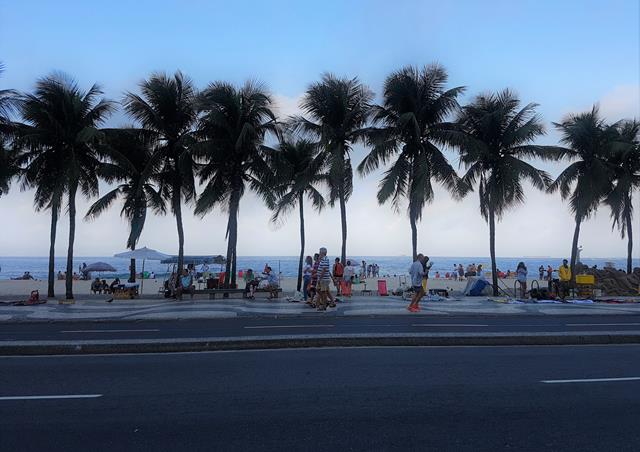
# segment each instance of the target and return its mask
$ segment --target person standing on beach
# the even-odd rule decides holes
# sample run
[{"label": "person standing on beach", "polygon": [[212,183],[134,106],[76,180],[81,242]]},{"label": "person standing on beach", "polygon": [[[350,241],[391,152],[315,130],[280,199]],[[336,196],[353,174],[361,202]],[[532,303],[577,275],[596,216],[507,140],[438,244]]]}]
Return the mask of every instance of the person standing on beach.
[{"label": "person standing on beach", "polygon": [[566,297],[566,294],[569,290],[569,285],[572,278],[572,271],[568,264],[568,260],[564,259],[562,264],[558,270],[559,282],[559,292],[560,298],[564,301]]},{"label": "person standing on beach", "polygon": [[521,295],[522,298],[526,298],[527,282],[527,276],[528,272],[526,266],[524,262],[520,262],[517,267],[516,272],[516,278],[520,285]]},{"label": "person standing on beach", "polygon": [[352,265],[350,260],[347,260],[346,265],[344,269],[344,275],[343,279],[346,286],[346,292],[342,294],[350,297],[352,292],[351,293],[353,281],[355,274],[355,269]]},{"label": "person standing on beach", "polygon": [[330,291],[330,284],[331,280],[330,265],[327,255],[327,249],[323,246],[319,251],[318,280],[317,289],[319,294],[318,311],[326,311],[327,305],[328,292]]},{"label": "person standing on beach", "polygon": [[458,264],[457,273],[458,271],[459,278],[458,278],[461,282],[464,278],[464,272],[465,274],[464,267],[463,268],[462,264]]},{"label": "person standing on beach", "polygon": [[544,274],[545,270],[543,265],[542,264],[539,268],[539,278],[541,282],[544,278]]},{"label": "person standing on beach", "polygon": [[311,281],[311,278],[313,266],[313,261],[311,256],[306,256],[305,260],[305,264],[303,270],[303,285],[302,289],[304,302],[306,302],[308,298],[308,288]]},{"label": "person standing on beach", "polygon": [[344,267],[339,258],[336,257],[333,267],[333,282],[336,287],[337,291],[337,296],[341,296],[341,284],[343,280],[344,274]]},{"label": "person standing on beach", "polygon": [[428,289],[428,282],[430,269],[432,268],[433,264],[433,262],[429,262],[430,258],[428,256],[424,256],[423,261],[423,266],[424,274],[422,282],[423,291],[423,295],[429,294]]},{"label": "person standing on beach", "polygon": [[307,302],[312,308],[316,308],[316,302],[314,301],[317,297],[318,270],[320,257],[319,253],[315,253],[313,259],[313,264],[311,274],[311,279],[307,289],[308,293],[308,298]]},{"label": "person standing on beach", "polygon": [[407,309],[411,312],[417,312],[420,310],[419,303],[424,294],[422,282],[423,278],[425,275],[424,262],[424,258],[423,254],[418,254],[415,261],[412,264],[409,270],[411,279],[411,283],[414,293],[410,303]]}]

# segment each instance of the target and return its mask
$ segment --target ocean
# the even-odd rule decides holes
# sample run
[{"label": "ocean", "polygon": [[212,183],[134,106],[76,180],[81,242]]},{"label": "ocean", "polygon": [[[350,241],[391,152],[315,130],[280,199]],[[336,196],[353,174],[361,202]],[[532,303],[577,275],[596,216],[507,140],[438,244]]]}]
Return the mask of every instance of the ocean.
[{"label": "ocean", "polygon": [[[0,279],[9,279],[21,276],[25,271],[29,271],[36,279],[47,279],[48,257],[0,257]],[[265,265],[269,264],[275,271],[286,277],[297,276],[298,256],[238,256],[238,269],[251,269],[261,272]],[[352,256],[348,258],[360,264],[363,259],[367,264],[372,263],[378,264],[380,269],[380,276],[406,275],[411,262],[410,256]],[[503,271],[510,270],[514,271],[518,263],[522,261],[526,264],[530,276],[536,275],[540,265],[558,267],[562,261],[562,257],[530,257],[526,258],[498,257],[497,262],[498,269]],[[482,264],[486,270],[490,270],[490,259],[486,257],[446,257],[434,256],[430,258],[433,263],[431,275],[438,271],[442,275],[453,270],[454,265],[461,264],[466,267],[469,263]],[[114,273],[101,273],[104,278],[119,277],[128,277],[129,260],[114,257],[86,256],[74,258],[74,271],[78,271],[79,266],[85,263],[106,262],[118,270]],[[607,262],[612,262],[616,268],[626,269],[626,258],[582,258],[583,263],[590,266],[596,265],[600,268],[604,267]],[[159,278],[167,273],[169,266],[158,261],[145,261],[145,271],[154,272]],[[66,265],[66,257],[55,257],[55,271],[65,271]],[[633,267],[640,267],[640,259],[633,259]],[[136,261],[137,271],[141,271],[142,261]],[[210,265],[210,269],[218,270],[220,266]],[[336,257],[330,256],[331,260]]]}]

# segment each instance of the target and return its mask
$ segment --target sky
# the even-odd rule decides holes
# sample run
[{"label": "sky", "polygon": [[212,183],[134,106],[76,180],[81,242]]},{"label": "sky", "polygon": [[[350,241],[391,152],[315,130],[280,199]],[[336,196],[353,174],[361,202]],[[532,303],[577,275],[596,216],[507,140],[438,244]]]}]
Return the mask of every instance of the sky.
[{"label": "sky", "polygon": [[[38,78],[58,70],[73,76],[84,89],[98,82],[109,99],[121,100],[125,91],[136,91],[138,83],[155,71],[184,71],[200,89],[218,79],[240,84],[249,79],[263,81],[270,89],[282,117],[298,112],[298,103],[306,88],[325,72],[358,77],[375,92],[377,102],[385,76],[405,65],[441,64],[448,70],[450,86],[467,86],[462,104],[480,93],[512,88],[525,103],[535,102],[549,132],[537,142],[556,145],[559,137],[551,124],[568,114],[588,110],[596,102],[609,122],[640,116],[640,4],[639,0],[489,1],[308,1],[111,1],[107,2],[0,0],[0,59],[5,65],[0,87],[30,92]],[[546,195],[526,186],[527,203],[510,210],[497,226],[497,256],[567,256],[570,252],[574,221],[560,195]],[[375,194],[383,169],[364,178],[355,175],[353,195],[347,205],[349,255],[410,255],[410,230],[406,211],[395,212],[390,205],[378,206]],[[458,202],[438,187],[434,202],[426,207],[418,231],[419,250],[434,256],[488,256],[488,227],[479,214],[477,192]],[[33,211],[33,194],[14,185],[10,195],[0,198],[0,256],[44,256],[48,254],[50,215]],[[280,224],[269,223],[270,213],[253,194],[246,194],[240,204],[238,255],[295,255],[299,253],[299,227],[296,213]],[[95,221],[77,220],[75,250],[77,256],[108,256],[125,249],[128,229],[116,206]],[[199,219],[191,214],[193,206],[185,206],[185,251],[189,254],[225,254],[226,214],[219,210]],[[584,257],[625,257],[627,244],[611,226],[608,208],[603,207],[582,228],[580,240]],[[340,219],[338,207],[315,213],[306,205],[307,253],[326,245],[331,255],[340,253]],[[176,220],[170,216],[149,217],[139,244],[172,254],[177,252]],[[59,224],[56,255],[64,256],[67,246],[68,220],[65,214]],[[640,193],[635,194],[634,236],[640,238]],[[555,177],[567,163],[533,163]],[[107,126],[125,125],[131,121],[120,110],[109,119]],[[356,146],[352,158],[358,164],[367,150]],[[81,218],[93,200],[77,202]],[[458,168],[457,155],[448,152],[449,160]],[[102,184],[101,194],[110,188]]]}]

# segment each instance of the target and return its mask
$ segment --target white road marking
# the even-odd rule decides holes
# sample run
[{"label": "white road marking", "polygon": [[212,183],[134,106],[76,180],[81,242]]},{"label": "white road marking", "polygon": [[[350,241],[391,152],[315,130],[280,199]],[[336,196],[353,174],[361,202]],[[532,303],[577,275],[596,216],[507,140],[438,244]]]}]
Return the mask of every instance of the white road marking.
[{"label": "white road marking", "polygon": [[102,397],[102,394],[73,394],[69,395],[58,395],[18,396],[0,396],[0,401],[23,400],[41,400],[64,399],[84,399],[97,398]]},{"label": "white road marking", "polygon": [[602,378],[580,379],[556,380],[542,380],[541,383],[551,384],[574,383],[581,383],[604,382],[631,381],[635,381],[640,380],[640,377],[621,377],[617,378]]},{"label": "white road marking", "polygon": [[250,326],[244,326],[245,329],[266,329],[287,328],[302,328],[325,327],[333,327],[336,325],[328,324],[312,324],[308,325],[272,325]]},{"label": "white road marking", "polygon": [[640,324],[640,323],[567,323],[566,326],[639,326]]},{"label": "white road marking", "polygon": [[110,330],[67,330],[59,331],[62,333],[112,333],[135,332],[159,332],[159,329],[114,329]]},{"label": "white road marking", "polygon": [[410,326],[417,327],[469,327],[487,327],[490,325],[484,324],[413,324]]}]

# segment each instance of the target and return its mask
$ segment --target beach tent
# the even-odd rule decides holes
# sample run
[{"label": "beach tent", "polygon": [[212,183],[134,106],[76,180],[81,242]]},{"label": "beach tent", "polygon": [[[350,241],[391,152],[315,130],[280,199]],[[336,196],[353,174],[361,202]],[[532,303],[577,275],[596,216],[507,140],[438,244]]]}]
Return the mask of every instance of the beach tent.
[{"label": "beach tent", "polygon": [[[144,265],[146,260],[161,260],[171,257],[168,255],[164,254],[152,249],[146,247],[142,247],[132,251],[128,251],[120,253],[115,254],[114,257],[123,258],[127,258],[132,260],[132,269],[135,264],[135,259],[142,259],[143,262],[142,267],[142,272],[144,276]],[[140,293],[142,293],[143,286],[144,282],[144,277],[142,280]],[[135,273],[134,278],[135,280]]]},{"label": "beach tent", "polygon": [[475,277],[467,277],[467,284],[463,292],[463,296],[475,296],[488,295],[489,293],[490,284],[483,278]]}]

